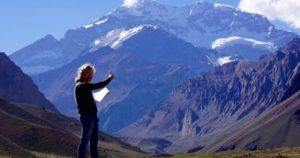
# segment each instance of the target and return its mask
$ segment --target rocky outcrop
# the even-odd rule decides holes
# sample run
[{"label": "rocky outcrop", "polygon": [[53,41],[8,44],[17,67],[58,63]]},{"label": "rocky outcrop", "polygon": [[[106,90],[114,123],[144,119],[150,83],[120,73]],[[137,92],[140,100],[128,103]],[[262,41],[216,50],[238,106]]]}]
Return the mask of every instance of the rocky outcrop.
[{"label": "rocky outcrop", "polygon": [[[192,147],[201,145],[205,146],[212,142],[220,136],[229,128],[237,130],[235,125],[240,122],[247,122],[252,120],[268,110],[273,106],[281,102],[284,97],[289,90],[295,87],[288,84],[297,80],[298,65],[300,61],[300,39],[295,39],[274,54],[263,57],[259,62],[252,62],[238,61],[226,64],[220,67],[218,67],[207,73],[202,74],[182,84],[174,90],[172,96],[158,108],[152,111],[142,119],[122,130],[119,134],[125,137],[147,137],[163,138],[172,142],[175,149],[171,147],[165,150],[170,152],[178,150],[179,145],[182,151],[186,147]],[[132,131],[139,131],[139,133],[132,133]]]}]

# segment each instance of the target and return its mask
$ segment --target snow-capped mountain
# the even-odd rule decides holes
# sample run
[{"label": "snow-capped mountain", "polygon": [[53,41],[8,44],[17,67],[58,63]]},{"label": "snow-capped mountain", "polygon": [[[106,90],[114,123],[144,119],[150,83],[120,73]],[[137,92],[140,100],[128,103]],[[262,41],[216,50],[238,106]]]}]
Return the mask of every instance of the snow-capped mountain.
[{"label": "snow-capped mountain", "polygon": [[232,62],[241,59],[239,57],[235,56],[224,56],[222,57],[216,58],[215,64],[216,63],[218,65],[222,66],[224,64]]},{"label": "snow-capped mountain", "polygon": [[[55,40],[55,47],[45,47],[49,45],[47,41],[36,43],[27,47],[33,49],[23,49],[12,55],[14,61],[26,72],[31,74],[35,74],[55,68],[65,64],[82,54],[82,52],[88,49],[95,50],[96,46],[109,45],[117,49],[121,43],[132,34],[137,33],[141,25],[149,25],[158,26],[168,32],[198,47],[203,47],[210,48],[213,42],[221,38],[239,37],[246,39],[270,43],[275,47],[279,47],[291,40],[296,34],[276,29],[266,18],[260,15],[243,12],[235,8],[230,6],[205,2],[197,2],[194,4],[181,7],[177,7],[159,4],[158,2],[150,0],[140,0],[133,5],[124,5],[117,8],[111,12],[95,21],[79,28],[67,31],[64,37],[59,40]],[[55,58],[54,66],[47,65],[44,61],[50,58]],[[19,55],[28,57],[26,58],[19,59]],[[31,58],[37,56],[33,63]]]},{"label": "snow-capped mountain", "polygon": [[232,37],[226,38],[222,38],[215,40],[212,44],[212,48],[215,49],[224,49],[225,47],[229,47],[240,44],[241,45],[247,45],[256,48],[265,49],[270,51],[274,51],[274,47],[273,43],[269,42],[258,41],[256,40],[239,37],[234,36]]},{"label": "snow-capped mountain", "polygon": [[236,36],[263,41],[269,41],[280,46],[288,41],[282,40],[286,37],[294,36],[294,33],[287,33],[283,36],[282,32],[278,30],[264,17],[259,15],[243,12],[233,7],[225,5],[209,3],[210,2],[198,2],[192,5],[181,7],[176,7],[159,4],[158,2],[147,0],[143,0],[133,7],[121,7],[112,12],[104,18],[113,19],[117,19],[125,21],[128,21],[126,27],[131,27],[135,24],[153,24],[158,25],[181,38],[197,46],[209,47],[214,40],[225,37]]},{"label": "snow-capped mountain", "polygon": [[101,47],[108,46],[109,46],[112,48],[116,49],[120,48],[123,44],[123,42],[124,42],[133,36],[137,34],[141,31],[142,31],[146,28],[150,28],[157,29],[157,27],[156,26],[148,25],[139,25],[139,26],[128,29],[123,28],[119,28],[114,30],[109,31],[105,36],[98,38],[95,40],[90,50],[90,51],[94,51]]},{"label": "snow-capped mountain", "polygon": [[257,61],[261,56],[266,55],[276,50],[276,46],[271,42],[258,41],[256,40],[245,38],[234,36],[231,37],[218,39],[213,42],[211,47],[217,51],[222,57],[218,59],[218,63],[222,65],[223,64],[227,62],[225,61],[233,61],[231,60],[227,60],[231,57],[236,56],[241,58],[244,59],[252,61]]}]

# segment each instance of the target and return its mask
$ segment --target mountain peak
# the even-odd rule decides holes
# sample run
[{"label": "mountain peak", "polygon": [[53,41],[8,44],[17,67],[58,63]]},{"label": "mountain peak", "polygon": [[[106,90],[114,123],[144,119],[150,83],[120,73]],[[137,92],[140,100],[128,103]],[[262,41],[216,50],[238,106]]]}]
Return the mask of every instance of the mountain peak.
[{"label": "mountain peak", "polygon": [[157,16],[160,14],[164,14],[164,16],[169,16],[170,10],[169,6],[161,4],[156,1],[152,0],[124,0],[124,2],[121,7],[119,7],[109,14],[109,15],[120,18],[126,18],[134,16],[135,17],[146,17],[150,18],[151,17],[155,19],[161,19]]},{"label": "mountain peak", "polygon": [[4,57],[5,56],[7,55],[3,52],[0,52],[0,58]]},{"label": "mountain peak", "polygon": [[122,7],[131,8],[138,8],[149,5],[150,4],[157,3],[153,0],[124,0],[123,5],[122,3]]},{"label": "mountain peak", "polygon": [[9,60],[9,58],[4,52],[0,52],[0,60]]}]

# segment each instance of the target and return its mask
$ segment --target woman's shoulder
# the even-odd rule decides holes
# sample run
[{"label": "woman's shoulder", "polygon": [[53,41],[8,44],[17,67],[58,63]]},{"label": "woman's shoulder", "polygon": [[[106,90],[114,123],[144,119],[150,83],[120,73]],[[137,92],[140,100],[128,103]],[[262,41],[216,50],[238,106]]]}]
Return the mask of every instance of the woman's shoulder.
[{"label": "woman's shoulder", "polygon": [[75,87],[83,87],[88,85],[88,83],[84,82],[76,82],[75,85]]}]

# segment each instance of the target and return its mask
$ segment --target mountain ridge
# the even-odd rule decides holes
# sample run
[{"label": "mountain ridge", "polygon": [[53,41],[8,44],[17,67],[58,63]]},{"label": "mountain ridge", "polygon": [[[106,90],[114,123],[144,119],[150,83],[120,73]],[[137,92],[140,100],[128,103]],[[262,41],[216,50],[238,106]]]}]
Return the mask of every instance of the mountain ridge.
[{"label": "mountain ridge", "polygon": [[[197,47],[211,48],[211,44],[216,40],[233,36],[238,36],[244,38],[273,43],[275,46],[280,47],[298,35],[288,32],[276,29],[266,18],[257,14],[252,14],[241,11],[235,8],[223,5],[219,5],[207,2],[199,2],[182,7],[178,7],[163,5],[153,1],[147,1],[148,8],[142,5],[132,8],[121,6],[90,24],[76,29],[71,29],[66,32],[64,37],[58,41],[55,40],[54,49],[47,48],[47,42],[40,44],[33,43],[30,47],[36,45],[35,49],[29,51],[25,49],[20,50],[15,54],[31,54],[35,52],[33,56],[25,60],[13,54],[11,55],[14,61],[27,73],[32,74],[36,74],[56,68],[68,63],[76,58],[87,49],[89,49],[96,43],[98,38],[104,38],[110,31],[118,29],[128,29],[143,25],[152,25],[161,27],[164,30]],[[43,62],[48,58],[51,58],[48,64]],[[32,63],[31,58],[36,58],[36,62]],[[262,54],[268,54],[268,51],[263,51]],[[56,54],[56,56],[51,56],[51,54]],[[41,44],[42,49],[39,48]],[[57,54],[60,56],[58,59]]]},{"label": "mountain ridge", "polygon": [[[300,51],[299,47],[300,43],[300,39],[295,39],[284,47],[280,49],[275,53],[264,57],[259,62],[235,61],[213,69],[207,73],[204,73],[185,82],[173,90],[172,96],[154,110],[149,112],[143,118],[118,132],[118,135],[122,137],[140,137],[145,139],[152,138],[156,138],[165,139],[174,143],[166,148],[168,152],[182,150],[188,146],[192,148],[196,146],[205,146],[213,142],[212,137],[215,138],[222,135],[226,128],[229,128],[238,122],[245,122],[253,119],[280,102],[284,97],[291,87],[287,84],[293,80],[293,76],[297,71],[300,60]],[[137,134],[132,134],[131,131],[141,131]]]}]

